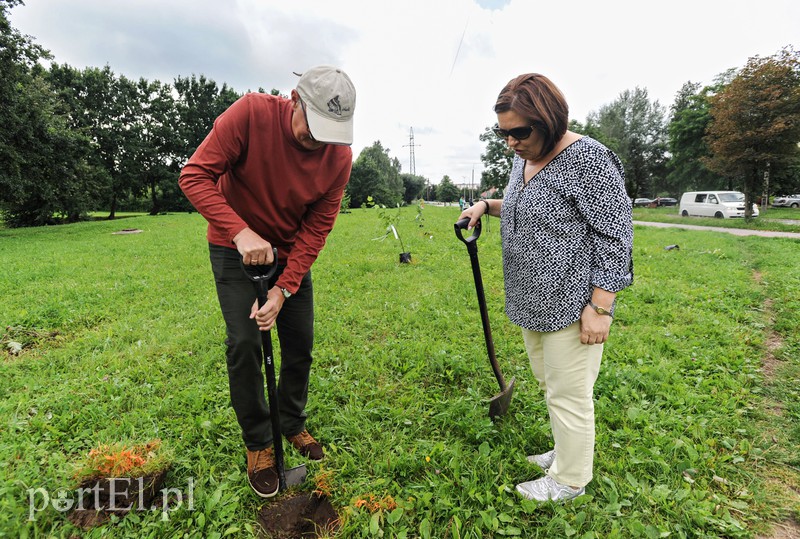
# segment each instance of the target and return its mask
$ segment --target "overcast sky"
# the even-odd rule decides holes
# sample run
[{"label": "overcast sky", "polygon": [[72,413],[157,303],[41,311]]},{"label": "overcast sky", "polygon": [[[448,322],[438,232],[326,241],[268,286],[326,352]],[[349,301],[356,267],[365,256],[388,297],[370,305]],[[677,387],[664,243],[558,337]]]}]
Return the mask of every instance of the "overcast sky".
[{"label": "overcast sky", "polygon": [[538,72],[547,75],[561,88],[570,104],[570,117],[581,121],[627,89],[646,88],[650,97],[668,108],[685,81],[709,84],[726,69],[742,67],[751,56],[771,56],[785,46],[800,47],[800,0],[672,0],[661,3],[643,0],[393,0],[28,0],[10,11],[12,25],[52,52],[55,61],[79,68],[109,66],[116,74],[170,83],[178,76],[202,75],[240,91],[275,88],[288,95],[297,80],[293,73],[321,63],[339,65],[350,75],[357,88],[354,155],[378,140],[410,172],[410,131],[413,127],[416,173],[437,184],[445,173],[456,183],[479,182],[484,145],[477,137],[497,120],[492,110],[496,96],[508,80],[521,73]]}]

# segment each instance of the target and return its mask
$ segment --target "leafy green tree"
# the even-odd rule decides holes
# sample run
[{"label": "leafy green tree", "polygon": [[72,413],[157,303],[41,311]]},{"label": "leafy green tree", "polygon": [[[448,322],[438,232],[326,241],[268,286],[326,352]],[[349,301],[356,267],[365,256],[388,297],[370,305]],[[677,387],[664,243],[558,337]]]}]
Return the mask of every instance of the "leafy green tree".
[{"label": "leafy green tree", "polygon": [[609,147],[617,152],[625,166],[626,188],[630,197],[650,196],[663,189],[666,172],[666,154],[667,146],[665,116],[665,109],[657,101],[651,102],[648,98],[647,90],[637,87],[634,91],[626,90],[612,103],[604,106],[596,113],[591,113],[587,119],[587,124],[590,129],[597,129],[607,141],[612,141]]},{"label": "leafy green tree", "polygon": [[753,57],[728,85],[711,98],[711,120],[706,140],[712,155],[705,161],[710,168],[720,174],[741,178],[746,205],[746,218],[752,217],[752,204],[765,188],[764,179],[771,168],[796,166],[800,157],[798,142],[800,138],[800,53],[789,47],[770,57]]},{"label": "leafy green tree", "polygon": [[101,137],[103,162],[110,181],[106,203],[109,212],[108,219],[114,219],[119,203],[141,191],[141,178],[139,165],[136,159],[140,133],[138,124],[141,117],[141,103],[138,98],[138,90],[135,82],[122,75],[116,78],[107,66],[110,85],[100,87],[108,92],[107,96],[111,101],[100,104],[98,119],[100,123],[95,126]]},{"label": "leafy green tree", "polygon": [[[216,118],[238,99],[241,95],[225,84],[219,87],[216,82],[205,77],[192,75],[191,77],[177,77],[173,84],[176,94],[176,105],[179,122],[179,127],[177,135],[180,145],[177,154],[182,165],[194,152],[210,131]],[[277,95],[274,90],[272,94]]]},{"label": "leafy green tree", "polygon": [[445,175],[436,187],[436,196],[437,200],[448,203],[458,200],[460,195],[460,190],[452,181],[448,175]]},{"label": "leafy green tree", "polygon": [[788,162],[784,164],[777,163],[775,167],[770,167],[768,183],[769,192],[778,195],[800,193],[800,158],[794,162]]},{"label": "leafy green tree", "polygon": [[404,192],[403,197],[403,201],[408,204],[422,197],[424,192],[427,180],[421,176],[404,173],[400,175],[403,184]]},{"label": "leafy green tree", "polygon": [[17,131],[15,141],[21,148],[17,155],[20,168],[11,175],[0,173],[0,189],[3,193],[2,198],[3,219],[8,226],[38,226],[66,221],[71,222],[81,219],[92,207],[91,191],[83,180],[87,169],[88,142],[68,129],[64,118],[57,114],[56,103],[50,88],[41,76],[31,78],[24,88],[24,97],[18,103],[26,103],[26,115],[19,118],[26,120],[24,129]]},{"label": "leafy green tree", "polygon": [[568,124],[568,130],[590,137],[596,140],[616,152],[618,152],[619,141],[611,138],[596,125],[589,122],[583,124],[577,120],[571,119]]},{"label": "leafy green tree", "polygon": [[671,115],[668,127],[668,145],[671,155],[667,165],[668,171],[667,181],[669,186],[673,188],[672,194],[687,190],[721,188],[720,181],[725,181],[707,169],[701,159],[709,154],[704,140],[705,132],[710,119],[708,89],[701,89],[700,83],[685,82],[679,91],[671,108]]},{"label": "leafy green tree", "polygon": [[7,11],[21,3],[21,0],[0,0],[0,121],[2,125],[0,132],[0,172],[4,177],[5,182],[9,183],[9,178],[18,176],[24,158],[20,153],[22,149],[15,144],[15,134],[24,127],[23,119],[25,106],[24,95],[20,90],[30,79],[30,71],[39,59],[47,57],[47,52],[26,36],[22,35],[12,27],[7,16]]},{"label": "leafy green tree", "polygon": [[62,116],[57,101],[38,64],[39,59],[50,58],[49,53],[12,27],[8,20],[7,11],[22,2],[15,0],[0,0],[0,209],[7,226],[33,226],[53,223],[61,219],[76,220],[88,209],[88,191],[81,183],[86,164],[85,155],[87,141],[69,130],[66,119]]},{"label": "leafy green tree", "polygon": [[496,136],[490,127],[487,127],[478,139],[486,143],[486,148],[485,152],[481,154],[481,160],[484,166],[480,180],[480,191],[485,191],[493,187],[504,190],[507,185],[513,161],[514,153],[508,146],[504,140]]},{"label": "leafy green tree", "polygon": [[179,121],[175,101],[172,95],[172,87],[157,81],[149,82],[143,78],[136,84],[138,113],[135,128],[137,134],[134,148],[137,179],[134,186],[137,193],[147,193],[151,201],[150,214],[155,215],[164,209],[185,209],[180,205],[186,198],[179,195],[178,181],[179,169],[178,152],[182,149],[176,134],[179,129]]},{"label": "leafy green tree", "polygon": [[403,201],[404,189],[403,183],[400,177],[400,165],[399,160],[390,158],[388,149],[384,149],[379,140],[371,146],[363,149],[353,164],[353,168],[347,190],[353,207],[361,207],[366,203],[369,196],[373,197],[375,204],[393,207]]},{"label": "leafy green tree", "polygon": [[95,209],[105,208],[109,211],[108,219],[113,219],[119,203],[136,195],[142,190],[141,179],[136,158],[139,151],[142,104],[138,94],[137,84],[123,76],[117,77],[107,65],[103,68],[88,67],[80,71],[65,66],[50,66],[50,81],[69,110],[67,114],[71,128],[78,131],[90,140],[92,149],[89,163],[93,176],[102,187]]},{"label": "leafy green tree", "polygon": [[705,138],[706,130],[711,120],[710,107],[710,98],[720,87],[709,86],[701,89],[698,83],[686,82],[678,93],[671,109],[671,115],[668,127],[668,142],[670,158],[667,164],[667,175],[664,192],[676,196],[685,191],[704,189],[721,189],[730,188],[726,184],[726,179],[708,168],[703,161],[710,155]]}]

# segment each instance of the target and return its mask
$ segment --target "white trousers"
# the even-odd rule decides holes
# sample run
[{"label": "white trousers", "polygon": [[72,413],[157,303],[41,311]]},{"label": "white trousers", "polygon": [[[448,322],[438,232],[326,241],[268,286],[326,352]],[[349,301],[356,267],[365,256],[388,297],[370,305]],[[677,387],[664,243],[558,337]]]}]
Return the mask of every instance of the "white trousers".
[{"label": "white trousers", "polygon": [[580,342],[580,321],[556,332],[537,332],[523,329],[523,337],[533,373],[545,395],[556,451],[555,460],[547,474],[560,483],[575,487],[583,487],[592,480],[595,433],[593,390],[599,371],[604,345],[585,345]]}]

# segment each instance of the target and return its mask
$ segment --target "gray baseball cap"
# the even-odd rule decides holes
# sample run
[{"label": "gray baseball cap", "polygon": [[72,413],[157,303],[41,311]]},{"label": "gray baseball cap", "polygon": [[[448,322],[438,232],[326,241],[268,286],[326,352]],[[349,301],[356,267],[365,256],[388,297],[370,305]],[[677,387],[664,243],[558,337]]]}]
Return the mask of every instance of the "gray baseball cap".
[{"label": "gray baseball cap", "polygon": [[345,72],[333,66],[321,65],[310,68],[300,75],[296,89],[305,104],[305,111],[309,128],[314,139],[324,143],[333,144],[351,145],[353,141],[353,115],[355,107],[356,93],[353,83]]}]

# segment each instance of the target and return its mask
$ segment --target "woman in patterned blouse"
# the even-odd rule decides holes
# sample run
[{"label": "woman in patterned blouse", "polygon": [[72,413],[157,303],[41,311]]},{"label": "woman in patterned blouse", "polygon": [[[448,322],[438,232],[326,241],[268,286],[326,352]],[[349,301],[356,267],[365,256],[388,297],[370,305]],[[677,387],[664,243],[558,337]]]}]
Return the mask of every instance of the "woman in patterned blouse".
[{"label": "woman in patterned blouse", "polygon": [[498,120],[494,130],[516,154],[503,200],[483,200],[461,213],[474,226],[484,213],[500,217],[507,316],[521,328],[532,369],[546,398],[555,448],[527,459],[547,473],[543,478],[518,484],[516,489],[527,499],[566,501],[582,494],[592,478],[595,431],[593,389],[613,318],[616,294],[633,282],[632,254],[633,232],[630,200],[625,190],[622,163],[613,152],[595,140],[567,130],[569,108],[560,90],[547,78],[539,74],[524,74],[513,79],[502,89],[494,108]]}]

